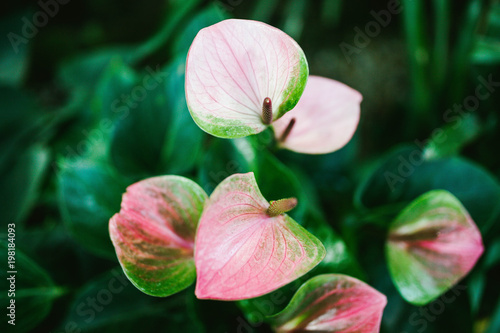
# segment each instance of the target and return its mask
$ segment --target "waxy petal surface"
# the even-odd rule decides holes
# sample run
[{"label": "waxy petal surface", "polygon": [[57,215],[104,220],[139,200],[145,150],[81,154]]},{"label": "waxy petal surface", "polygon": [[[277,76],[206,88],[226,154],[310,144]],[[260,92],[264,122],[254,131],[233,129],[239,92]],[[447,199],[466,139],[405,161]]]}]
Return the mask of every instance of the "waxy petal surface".
[{"label": "waxy petal surface", "polygon": [[194,241],[197,226],[207,197],[204,191],[195,183],[188,179],[177,176],[161,176],[144,180],[129,186],[122,199],[121,210],[111,218],[109,226],[110,235],[120,263],[126,275],[136,287],[145,293],[155,296],[169,296],[189,286],[194,282],[196,275],[193,254]]},{"label": "waxy petal surface", "polygon": [[365,283],[352,277],[338,274],[324,274],[310,279],[299,288],[287,307],[283,311],[272,317],[273,322],[277,332],[302,332],[375,333],[379,331],[383,310],[388,302],[385,296]]},{"label": "waxy petal surface", "polygon": [[427,193],[414,200],[411,204],[404,209],[391,225],[386,246],[386,251],[390,273],[397,288],[403,297],[408,301],[417,305],[427,304],[445,292],[465,276],[472,269],[484,250],[481,235],[477,227],[460,201],[449,192],[442,190],[434,190]]},{"label": "waxy petal surface", "polygon": [[194,121],[205,131],[215,136],[227,138],[243,137],[263,131],[266,127],[262,120],[262,110],[264,99],[270,97],[273,107],[273,119],[278,119],[296,105],[305,87],[308,74],[308,66],[304,53],[296,42],[282,31],[266,24],[258,21],[230,19],[200,30],[193,42],[189,51],[186,64],[186,79],[185,83],[187,104]]},{"label": "waxy petal surface", "polygon": [[238,300],[256,297],[270,292],[292,281],[306,273],[319,263],[327,253],[319,240],[285,214],[270,218],[266,213],[269,204],[262,195],[256,183],[253,173],[231,175],[219,184],[212,194],[205,207],[196,236],[195,259],[197,272],[196,297],[204,299]]},{"label": "waxy petal surface", "polygon": [[291,120],[295,117],[295,123],[285,140],[278,144],[282,147],[299,153],[314,154],[323,154],[333,152],[341,148],[349,142],[356,130],[360,116],[360,105],[362,98],[360,93],[344,84],[331,79],[310,75],[305,90],[299,102],[295,108],[273,123],[276,139],[279,141]]}]

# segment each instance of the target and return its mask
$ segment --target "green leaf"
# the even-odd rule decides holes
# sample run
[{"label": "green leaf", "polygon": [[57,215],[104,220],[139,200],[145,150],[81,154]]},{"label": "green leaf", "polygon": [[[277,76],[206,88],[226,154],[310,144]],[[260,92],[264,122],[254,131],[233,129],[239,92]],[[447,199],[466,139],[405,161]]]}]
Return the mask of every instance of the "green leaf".
[{"label": "green leaf", "polygon": [[204,132],[195,124],[190,115],[187,107],[184,90],[185,70],[185,57],[181,56],[175,60],[167,67],[166,71],[169,75],[165,83],[165,93],[168,101],[168,105],[164,112],[168,112],[170,116],[164,143],[161,153],[161,169],[173,174],[181,174],[191,170],[198,161],[201,155],[204,136]]},{"label": "green leaf", "polygon": [[[9,112],[0,112],[0,143],[5,146],[9,144],[12,145],[17,144],[17,141],[22,139],[27,142],[26,137],[28,135],[31,142],[33,129],[38,127],[43,114],[37,104],[34,97],[25,91],[20,89],[6,86],[0,86],[0,110],[9,110]],[[1,152],[6,154],[5,147]]]},{"label": "green leaf", "polygon": [[241,141],[232,140],[213,139],[210,145],[206,150],[200,166],[198,176],[200,185],[207,193],[211,193],[219,183],[229,176],[236,173],[246,173],[256,169],[255,152],[252,146],[245,143],[245,154],[234,146]]},{"label": "green leaf", "polygon": [[[64,290],[55,286],[52,280],[46,272],[17,248],[10,245],[16,243],[3,240],[0,243],[0,249],[3,254],[4,252],[5,264],[7,268],[7,252],[14,248],[15,250],[15,266],[12,270],[5,268],[0,272],[0,277],[7,287],[0,295],[0,304],[7,316],[2,320],[6,321],[14,319],[15,325],[11,328],[15,328],[14,332],[29,332],[48,315],[51,309],[53,301],[64,293]],[[14,305],[15,309],[13,318],[7,315],[13,312],[6,307]],[[17,273],[9,273],[14,270]]]},{"label": "green leaf", "polygon": [[5,223],[21,223],[27,216],[38,198],[39,192],[43,182],[44,177],[49,166],[50,158],[50,154],[48,149],[41,145],[34,145],[33,147],[17,150],[15,158],[10,158],[4,161],[2,176],[0,180],[0,199],[1,203],[0,218]]},{"label": "green leaf", "polygon": [[202,0],[174,0],[168,2],[167,16],[166,15],[161,29],[152,37],[144,43],[138,46],[136,52],[137,55],[142,58],[150,55],[159,50],[163,50],[168,42],[176,35],[175,30],[183,20],[185,20],[187,16],[191,15],[191,13],[199,4]]},{"label": "green leaf", "polygon": [[122,199],[121,210],[111,218],[109,226],[110,234],[120,263],[127,276],[137,288],[149,295],[161,297],[169,296],[186,288],[194,282],[196,275],[193,255],[195,234],[207,195],[198,185],[189,179],[178,176],[159,176],[140,181],[128,187]]},{"label": "green leaf", "polygon": [[135,71],[126,64],[122,58],[117,57],[111,59],[109,63],[98,80],[92,100],[92,108],[96,114],[100,116],[101,120],[110,122],[113,120],[128,116],[128,109],[124,107],[124,95],[130,97],[132,90],[137,84],[139,78]]},{"label": "green leaf", "polygon": [[58,194],[61,213],[66,226],[72,233],[75,239],[90,252],[108,258],[115,258],[115,253],[108,232],[108,221],[120,208],[120,201],[128,182],[117,174],[106,164],[96,159],[88,158],[66,158],[59,161],[60,170],[58,176]]},{"label": "green leaf", "polygon": [[0,41],[0,83],[11,86],[19,86],[23,83],[29,64],[29,40],[24,37],[20,30],[21,27],[22,17],[33,13],[29,12],[24,12],[4,17],[0,22],[0,31],[7,32]]},{"label": "green leaf", "polygon": [[478,38],[474,47],[472,55],[472,62],[476,64],[483,64],[481,65],[490,64],[498,64],[500,61],[500,40],[489,37],[481,37],[483,38]]},{"label": "green leaf", "polygon": [[68,314],[56,332],[80,331],[87,333],[105,332],[109,333],[130,332],[150,332],[156,330],[160,327],[169,332],[205,332],[193,315],[193,311],[188,308],[190,298],[194,297],[190,291],[167,298],[158,298],[143,294],[135,288],[125,276],[119,266],[110,271],[90,281],[76,294],[72,303],[68,310]]},{"label": "green leaf", "polygon": [[461,118],[459,122],[447,125],[442,128],[435,129],[431,137],[424,148],[423,155],[426,160],[430,160],[454,156],[459,154],[459,153],[464,146],[472,141],[480,134],[481,128],[478,118],[471,114],[470,116]]},{"label": "green leaf", "polygon": [[386,252],[389,269],[392,278],[397,288],[403,297],[412,304],[421,305],[427,304],[445,292],[466,275],[473,268],[483,251],[481,234],[465,209],[456,197],[446,191],[440,190],[435,190],[422,195],[405,208],[391,224],[386,244]]},{"label": "green leaf", "polygon": [[129,64],[133,63],[136,59],[134,52],[134,47],[128,46],[118,47],[103,49],[87,53],[88,54],[79,55],[62,63],[58,71],[58,79],[65,87],[85,90],[87,92],[93,92],[98,81],[101,76],[103,71],[108,67],[111,62],[121,59],[124,63]]},{"label": "green leaf", "polygon": [[487,329],[485,332],[486,333],[494,333],[499,331],[500,329],[500,299],[499,299],[495,307],[491,320]]},{"label": "green leaf", "polygon": [[170,118],[169,102],[163,88],[165,83],[165,77],[171,74],[159,68],[153,69],[148,67],[143,77],[131,90],[126,100],[120,103],[118,109],[121,114],[114,128],[110,145],[111,158],[118,169],[124,173],[142,176],[149,174],[155,174],[159,172],[158,167],[162,148]]},{"label": "green leaf", "polygon": [[500,186],[495,178],[481,167],[465,159],[458,157],[453,157],[427,161],[423,157],[419,148],[410,146],[406,146],[391,152],[358,188],[356,193],[355,202],[358,207],[374,208],[398,203],[403,204],[408,203],[427,191],[435,189],[441,189],[449,191],[459,199],[467,209],[483,233],[491,227],[500,211]]},{"label": "green leaf", "polygon": [[[147,175],[165,173],[184,173],[192,169],[200,157],[203,133],[192,120],[186,105],[184,90],[184,58],[180,57],[175,60],[164,69],[147,67],[141,80],[132,83],[132,73],[123,63],[111,73],[112,79],[103,82],[103,91],[107,101],[111,101],[111,110],[117,121],[112,133],[110,149],[112,160],[119,170],[125,173],[142,177]],[[126,92],[120,92],[117,86],[122,86]],[[123,75],[129,71],[131,75]]]}]

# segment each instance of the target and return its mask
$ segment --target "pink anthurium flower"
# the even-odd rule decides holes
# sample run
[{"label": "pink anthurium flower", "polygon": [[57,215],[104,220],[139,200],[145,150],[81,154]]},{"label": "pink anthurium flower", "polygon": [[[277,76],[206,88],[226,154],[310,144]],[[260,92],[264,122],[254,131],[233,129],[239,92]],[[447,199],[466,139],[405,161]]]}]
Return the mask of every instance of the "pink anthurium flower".
[{"label": "pink anthurium flower", "polygon": [[282,116],[296,105],[305,87],[308,75],[308,65],[303,51],[293,39],[278,29],[261,22],[246,20],[229,19],[203,29],[196,36],[191,46],[187,57],[185,87],[188,107],[193,118],[200,128],[212,135],[225,138],[237,138],[261,132],[271,123]]},{"label": "pink anthurium flower", "polygon": [[256,297],[270,292],[296,279],[309,271],[323,259],[326,253],[325,249],[320,241],[284,213],[296,207],[297,200],[293,198],[274,201],[269,204],[260,192],[253,173],[231,175],[219,184],[206,203],[198,228],[195,245],[195,260],[197,273],[196,296],[202,299],[237,300]]},{"label": "pink anthurium flower", "polygon": [[442,190],[434,190],[422,195],[405,208],[390,226],[386,247],[386,252],[391,276],[398,290],[407,301],[417,305],[425,305],[440,296],[466,275],[472,269],[484,250],[481,235],[476,225],[460,201],[449,192]]},{"label": "pink anthurium flower", "polygon": [[326,274],[313,277],[301,286],[285,309],[271,318],[275,330],[280,333],[295,332],[326,332],[349,333],[355,332],[362,333],[375,333],[379,332],[382,314],[387,302],[386,296],[359,280],[345,275],[335,274]]},{"label": "pink anthurium flower", "polygon": [[161,176],[147,179],[129,186],[122,199],[121,210],[111,218],[109,225],[110,235],[120,263],[126,275],[135,286],[146,294],[157,296],[168,296],[186,288],[194,282],[196,275],[193,253],[195,234],[207,195],[197,184],[188,179],[177,176]]},{"label": "pink anthurium flower", "polygon": [[272,124],[278,144],[282,147],[299,153],[316,154],[330,153],[343,147],[352,137],[357,127],[360,116],[360,104],[363,98],[359,92],[335,80],[316,76],[310,76],[303,94],[296,107]]}]

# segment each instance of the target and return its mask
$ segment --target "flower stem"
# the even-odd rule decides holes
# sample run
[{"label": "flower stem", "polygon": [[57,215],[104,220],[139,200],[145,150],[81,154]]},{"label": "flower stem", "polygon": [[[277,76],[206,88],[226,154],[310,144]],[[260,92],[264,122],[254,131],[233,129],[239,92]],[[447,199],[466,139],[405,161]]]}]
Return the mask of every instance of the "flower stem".
[{"label": "flower stem", "polygon": [[284,131],[281,136],[280,136],[278,141],[282,143],[283,142],[286,140],[290,133],[296,121],[296,119],[294,118],[292,118]]}]

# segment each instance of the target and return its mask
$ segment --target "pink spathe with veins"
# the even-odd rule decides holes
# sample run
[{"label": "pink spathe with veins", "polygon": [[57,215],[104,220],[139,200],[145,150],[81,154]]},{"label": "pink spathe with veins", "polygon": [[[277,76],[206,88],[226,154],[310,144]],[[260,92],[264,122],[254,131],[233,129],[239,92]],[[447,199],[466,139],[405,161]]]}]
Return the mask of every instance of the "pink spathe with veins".
[{"label": "pink spathe with veins", "polygon": [[197,274],[196,294],[198,298],[233,300],[252,298],[268,293],[296,279],[314,267],[325,255],[324,247],[316,238],[301,227],[286,214],[270,217],[265,213],[270,204],[262,197],[252,173],[231,175],[216,188],[206,205],[200,221],[195,244],[195,259]]}]

